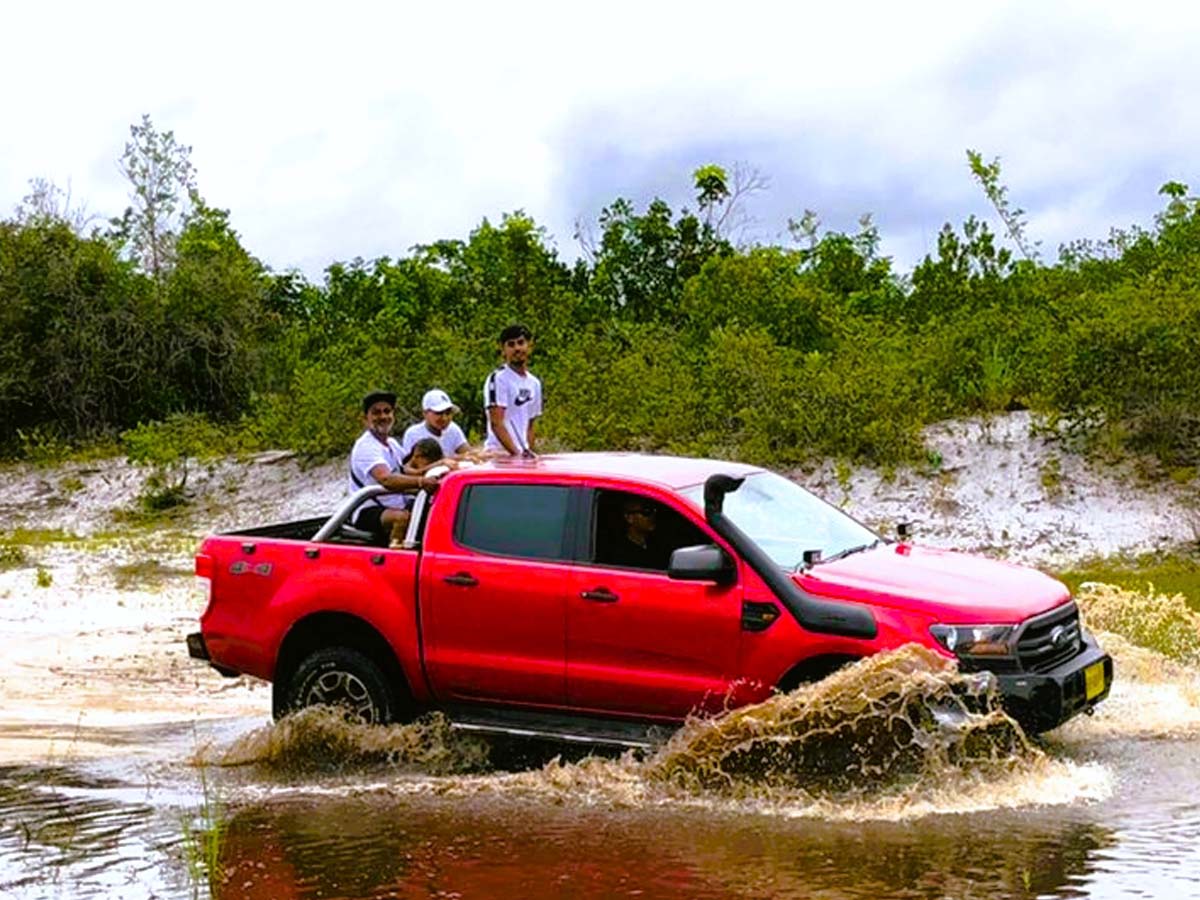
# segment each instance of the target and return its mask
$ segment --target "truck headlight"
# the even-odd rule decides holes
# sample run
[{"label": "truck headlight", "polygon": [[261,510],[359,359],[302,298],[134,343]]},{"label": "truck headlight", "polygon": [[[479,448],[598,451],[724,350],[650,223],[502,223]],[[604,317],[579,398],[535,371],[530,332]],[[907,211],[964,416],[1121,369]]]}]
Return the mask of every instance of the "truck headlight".
[{"label": "truck headlight", "polygon": [[958,656],[989,657],[1010,657],[1015,655],[1012,639],[1015,629],[1013,625],[949,625],[935,624],[930,626],[930,634],[946,649]]}]

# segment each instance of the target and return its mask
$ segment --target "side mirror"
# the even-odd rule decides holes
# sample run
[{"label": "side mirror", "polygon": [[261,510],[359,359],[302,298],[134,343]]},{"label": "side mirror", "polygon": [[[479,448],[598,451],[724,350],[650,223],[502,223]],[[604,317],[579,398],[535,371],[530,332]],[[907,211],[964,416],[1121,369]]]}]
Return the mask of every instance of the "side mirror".
[{"label": "side mirror", "polygon": [[732,561],[722,549],[712,544],[700,545],[678,548],[671,555],[668,572],[670,579],[686,581],[706,581],[721,584],[730,584],[736,579],[736,570]]}]

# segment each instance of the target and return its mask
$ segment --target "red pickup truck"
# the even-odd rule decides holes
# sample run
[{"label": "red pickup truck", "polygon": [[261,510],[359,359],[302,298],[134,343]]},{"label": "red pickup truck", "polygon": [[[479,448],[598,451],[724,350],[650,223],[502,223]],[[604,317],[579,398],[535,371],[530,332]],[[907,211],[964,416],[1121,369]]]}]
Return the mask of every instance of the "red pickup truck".
[{"label": "red pickup truck", "polygon": [[[209,601],[198,633],[188,636],[189,653],[228,675],[246,673],[272,682],[275,716],[312,704],[344,704],[368,722],[402,721],[427,710],[443,710],[456,727],[643,747],[686,718],[764,699],[868,655],[916,641],[957,660],[961,671],[991,673],[1008,710],[1030,731],[1049,730],[1104,699],[1112,683],[1112,660],[1081,627],[1078,609],[1063,584],[1030,568],[883,538],[794,483],[762,468],[723,461],[597,452],[494,462],[445,474],[435,495],[418,495],[404,548],[389,549],[347,525],[355,507],[383,490],[371,486],[350,497],[332,517],[286,523],[209,537],[196,555],[196,573],[209,584]],[[656,551],[632,562],[621,547],[634,516],[653,519],[638,532]]]}]

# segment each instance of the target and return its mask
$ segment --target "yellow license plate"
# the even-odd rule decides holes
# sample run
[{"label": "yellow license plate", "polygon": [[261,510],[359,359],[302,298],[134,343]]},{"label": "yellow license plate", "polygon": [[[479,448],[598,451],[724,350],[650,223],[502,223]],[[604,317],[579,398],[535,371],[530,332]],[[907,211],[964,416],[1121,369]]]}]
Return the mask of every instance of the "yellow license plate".
[{"label": "yellow license plate", "polygon": [[1098,662],[1086,668],[1084,673],[1085,677],[1085,689],[1086,699],[1090,700],[1099,695],[1104,691],[1105,685],[1104,662]]}]

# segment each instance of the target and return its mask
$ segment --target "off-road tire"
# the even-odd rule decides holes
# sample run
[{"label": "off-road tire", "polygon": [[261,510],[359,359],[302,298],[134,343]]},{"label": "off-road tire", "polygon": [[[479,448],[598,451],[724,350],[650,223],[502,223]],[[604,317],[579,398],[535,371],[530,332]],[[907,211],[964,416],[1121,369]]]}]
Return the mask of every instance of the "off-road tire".
[{"label": "off-road tire", "polygon": [[397,697],[379,665],[363,652],[348,647],[331,647],[314,652],[299,664],[288,683],[284,710],[291,712],[314,705],[340,706],[352,717],[368,724],[385,724],[395,721],[399,711]]}]

